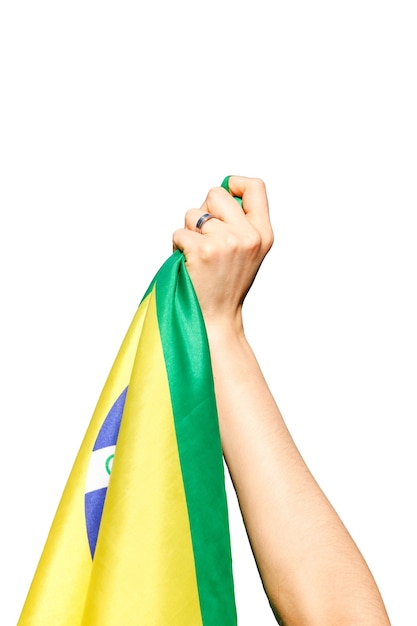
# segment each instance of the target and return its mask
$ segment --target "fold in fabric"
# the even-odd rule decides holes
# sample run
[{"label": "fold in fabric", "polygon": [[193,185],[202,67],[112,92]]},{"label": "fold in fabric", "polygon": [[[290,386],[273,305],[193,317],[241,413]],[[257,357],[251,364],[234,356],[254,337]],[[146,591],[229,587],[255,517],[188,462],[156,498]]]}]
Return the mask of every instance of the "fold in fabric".
[{"label": "fold in fabric", "polygon": [[82,443],[60,502],[17,626],[235,626],[237,622],[235,606],[224,469],[208,343],[200,308],[187,271],[183,254],[177,251],[165,263],[157,273],[140,304],[113,365]]}]

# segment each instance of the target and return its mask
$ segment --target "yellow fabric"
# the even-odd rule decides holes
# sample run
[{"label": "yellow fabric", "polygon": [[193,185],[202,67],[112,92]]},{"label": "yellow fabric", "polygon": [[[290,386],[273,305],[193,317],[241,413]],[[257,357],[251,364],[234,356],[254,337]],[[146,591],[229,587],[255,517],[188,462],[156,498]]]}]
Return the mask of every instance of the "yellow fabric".
[{"label": "yellow fabric", "polygon": [[[156,314],[155,295],[153,291],[140,306],[115,361],[77,457],[55,517],[48,539],[17,626],[128,626],[133,623],[145,626],[198,626],[202,624],[189,524],[172,413],[170,397]],[[115,400],[128,385],[129,387],[94,558],[90,554],[85,527],[84,498],[85,482],[92,449],[102,423]]]}]

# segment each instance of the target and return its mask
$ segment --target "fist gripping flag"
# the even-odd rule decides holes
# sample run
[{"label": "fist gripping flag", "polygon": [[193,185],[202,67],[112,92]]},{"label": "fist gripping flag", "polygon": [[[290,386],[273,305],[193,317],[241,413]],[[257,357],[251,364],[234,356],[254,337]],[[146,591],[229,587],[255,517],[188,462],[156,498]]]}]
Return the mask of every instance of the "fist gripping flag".
[{"label": "fist gripping flag", "polygon": [[224,471],[209,351],[202,315],[181,253],[177,251],[165,263],[156,275],[142,300],[113,365],[77,456],[59,505],[17,626],[236,626],[236,619]]}]

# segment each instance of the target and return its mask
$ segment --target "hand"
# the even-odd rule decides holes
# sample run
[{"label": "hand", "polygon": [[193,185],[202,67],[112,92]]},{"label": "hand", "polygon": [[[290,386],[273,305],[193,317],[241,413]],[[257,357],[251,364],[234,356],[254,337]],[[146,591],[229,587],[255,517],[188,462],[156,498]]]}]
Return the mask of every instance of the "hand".
[{"label": "hand", "polygon": [[[192,209],[187,212],[185,218],[185,228],[177,230],[173,236],[174,249],[182,250],[185,256],[187,269],[194,286],[207,327],[220,324],[237,328],[242,326],[241,310],[244,299],[251,286],[261,263],[273,243],[273,234],[269,218],[268,202],[264,183],[260,179],[232,176],[229,180],[230,193],[221,187],[211,189],[200,209]],[[197,232],[196,225],[198,220],[206,212],[215,217],[204,223],[201,232]],[[232,196],[242,197],[242,208],[238,202]]]}]

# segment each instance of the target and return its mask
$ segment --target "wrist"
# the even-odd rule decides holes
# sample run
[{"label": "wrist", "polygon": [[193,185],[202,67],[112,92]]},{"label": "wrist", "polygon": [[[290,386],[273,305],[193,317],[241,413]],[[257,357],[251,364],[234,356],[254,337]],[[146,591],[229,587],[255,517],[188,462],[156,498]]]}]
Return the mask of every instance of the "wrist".
[{"label": "wrist", "polygon": [[205,326],[210,345],[213,344],[228,345],[229,342],[245,340],[245,336],[241,312],[239,311],[235,316],[222,318],[217,317],[212,319],[205,317]]},{"label": "wrist", "polygon": [[217,320],[217,322],[207,324],[206,329],[214,374],[221,372],[226,373],[230,367],[235,370],[239,370],[252,351],[245,335],[243,324],[230,321],[221,321]]}]

